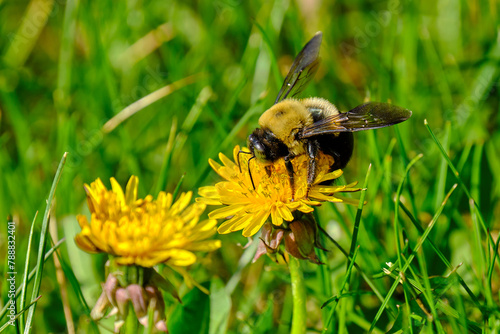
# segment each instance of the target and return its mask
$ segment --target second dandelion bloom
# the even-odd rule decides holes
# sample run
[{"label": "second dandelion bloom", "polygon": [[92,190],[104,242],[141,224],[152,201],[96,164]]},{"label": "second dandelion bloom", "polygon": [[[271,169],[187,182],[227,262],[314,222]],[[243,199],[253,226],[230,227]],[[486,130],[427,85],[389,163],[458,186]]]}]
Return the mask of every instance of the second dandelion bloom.
[{"label": "second dandelion bloom", "polygon": [[[111,189],[107,189],[100,179],[84,187],[87,194],[87,201],[91,215],[90,220],[85,215],[78,215],[77,219],[82,230],[75,237],[76,244],[83,250],[90,253],[108,253],[110,258],[106,266],[107,278],[103,286],[103,291],[91,313],[92,319],[102,319],[111,308],[110,314],[116,314],[115,323],[115,333],[126,323],[127,317],[133,313],[141,324],[147,327],[153,325],[159,331],[167,332],[165,309],[165,305],[161,289],[180,300],[178,293],[168,277],[161,276],[154,268],[157,264],[165,264],[183,276],[187,286],[196,285],[208,293],[205,289],[196,283],[185,269],[199,260],[195,253],[200,251],[207,252],[214,251],[220,247],[220,241],[210,239],[216,232],[216,221],[208,219],[200,221],[200,217],[205,209],[205,205],[201,203],[190,204],[192,196],[191,192],[181,194],[176,201],[171,193],[160,192],[155,200],[150,194],[143,198],[138,198],[138,178],[132,175],[124,191],[115,179],[111,177]],[[151,309],[154,318],[148,318]],[[132,307],[135,312],[128,312]]]},{"label": "second dandelion bloom", "polygon": [[[338,193],[359,191],[355,183],[344,185],[324,185],[343,175],[341,170],[329,171],[334,162],[331,156],[320,153],[317,159],[317,175],[306,197],[309,158],[305,155],[298,156],[292,159],[294,173],[294,183],[295,193],[292,200],[292,189],[284,160],[280,159],[267,167],[253,160],[248,165],[249,155],[240,155],[238,163],[238,154],[240,147],[236,146],[233,151],[233,161],[223,154],[219,154],[222,165],[209,159],[210,166],[225,180],[214,185],[200,188],[198,193],[202,196],[195,201],[210,205],[223,205],[223,207],[213,211],[208,215],[212,219],[227,219],[218,227],[218,232],[222,234],[243,230],[243,236],[250,237],[257,233],[268,219],[276,228],[295,220],[294,215],[296,211],[307,214],[313,211],[313,207],[318,206],[323,202],[343,202],[357,205],[357,200],[340,197]],[[253,178],[255,189],[252,184],[251,177]]]},{"label": "second dandelion bloom", "polygon": [[91,214],[90,223],[84,215],[76,216],[82,230],[76,237],[75,241],[80,248],[90,253],[98,253],[103,252],[112,255],[119,265],[138,265],[144,267],[151,267],[161,263],[180,267],[189,266],[196,261],[195,251],[212,251],[220,247],[220,240],[208,240],[215,232],[216,220],[199,221],[200,216],[205,209],[205,205],[197,203],[191,204],[192,192],[182,193],[175,202],[171,193],[161,192],[155,200],[150,194],[143,199],[137,197],[138,185],[138,179],[135,175],[129,179],[125,193],[115,179],[111,178],[112,189],[108,190],[100,179],[84,187],[87,193],[87,200]]}]

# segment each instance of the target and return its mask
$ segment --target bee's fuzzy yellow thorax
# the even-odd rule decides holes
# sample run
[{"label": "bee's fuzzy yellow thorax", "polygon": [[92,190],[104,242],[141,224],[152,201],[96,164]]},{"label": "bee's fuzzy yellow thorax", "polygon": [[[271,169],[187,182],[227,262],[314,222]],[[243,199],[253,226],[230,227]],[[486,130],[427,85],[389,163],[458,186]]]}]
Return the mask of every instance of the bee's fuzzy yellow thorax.
[{"label": "bee's fuzzy yellow thorax", "polygon": [[262,128],[270,131],[285,144],[293,155],[298,155],[303,153],[303,146],[300,142],[296,140],[296,134],[304,127],[312,124],[313,120],[311,114],[300,100],[287,99],[278,103],[263,113],[259,120],[259,124]]},{"label": "bee's fuzzy yellow thorax", "polygon": [[326,117],[339,114],[339,112],[335,105],[323,98],[315,97],[307,98],[300,101],[311,114],[315,112],[323,114],[324,117]]}]

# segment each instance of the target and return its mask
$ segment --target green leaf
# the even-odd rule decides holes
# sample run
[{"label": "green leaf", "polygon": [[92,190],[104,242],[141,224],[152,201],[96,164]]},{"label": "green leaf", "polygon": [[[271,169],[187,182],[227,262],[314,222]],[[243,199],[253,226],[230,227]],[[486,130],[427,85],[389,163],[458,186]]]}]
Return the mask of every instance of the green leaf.
[{"label": "green leaf", "polygon": [[[210,297],[198,289],[195,288],[182,297],[183,304],[178,304],[177,306],[168,320],[168,325],[167,325],[170,334],[182,334],[186,333],[195,334],[209,334],[210,308]],[[209,288],[208,283],[201,284],[208,289]]]},{"label": "green leaf", "polygon": [[224,284],[219,278],[214,278],[211,283],[210,290],[210,324],[209,333],[212,334],[226,333],[227,326],[231,308],[231,300],[230,296],[226,291]]},{"label": "green leaf", "polygon": [[257,320],[255,327],[252,329],[252,333],[259,334],[269,333],[273,333],[273,321],[274,303],[272,298],[269,298],[266,308],[264,311]]}]

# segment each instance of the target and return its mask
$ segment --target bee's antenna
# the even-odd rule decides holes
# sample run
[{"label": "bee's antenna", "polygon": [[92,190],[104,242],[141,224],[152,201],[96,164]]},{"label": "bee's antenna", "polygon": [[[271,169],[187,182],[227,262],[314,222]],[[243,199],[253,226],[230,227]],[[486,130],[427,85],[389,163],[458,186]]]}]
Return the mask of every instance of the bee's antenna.
[{"label": "bee's antenna", "polygon": [[[255,190],[255,187],[253,179],[250,168],[250,164],[249,164],[252,159],[256,158],[256,156],[254,155],[250,158],[249,159],[247,163],[248,165],[248,171],[252,185],[254,190]],[[246,153],[248,152],[243,152]]]},{"label": "bee's antenna", "polygon": [[240,174],[242,172],[241,168],[240,159],[240,153],[247,154],[251,154],[253,153],[249,151],[249,152],[241,150],[239,150],[237,156],[238,163],[239,169]]}]

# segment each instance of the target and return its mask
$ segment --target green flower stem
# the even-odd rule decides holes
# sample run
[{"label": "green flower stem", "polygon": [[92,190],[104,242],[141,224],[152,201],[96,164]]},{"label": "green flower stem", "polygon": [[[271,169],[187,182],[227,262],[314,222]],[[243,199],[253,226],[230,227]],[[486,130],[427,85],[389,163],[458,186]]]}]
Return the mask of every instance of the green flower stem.
[{"label": "green flower stem", "polygon": [[293,303],[293,308],[292,323],[291,334],[302,334],[306,332],[306,321],[307,317],[306,308],[306,296],[304,280],[302,272],[300,267],[300,263],[298,259],[290,255],[289,262],[289,268],[290,272],[292,293]]},{"label": "green flower stem", "polygon": [[120,332],[122,333],[129,334],[133,334],[138,333],[139,327],[139,325],[138,320],[131,302],[128,304],[129,309],[126,317],[124,326]]}]

